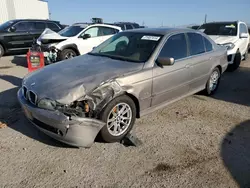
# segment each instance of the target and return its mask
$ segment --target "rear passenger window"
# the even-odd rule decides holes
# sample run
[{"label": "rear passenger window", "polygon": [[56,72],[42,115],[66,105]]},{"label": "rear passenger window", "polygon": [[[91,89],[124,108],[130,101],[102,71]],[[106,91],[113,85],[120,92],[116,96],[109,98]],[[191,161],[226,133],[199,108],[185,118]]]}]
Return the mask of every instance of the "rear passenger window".
[{"label": "rear passenger window", "polygon": [[190,49],[190,55],[194,55],[201,54],[205,52],[205,48],[202,35],[195,33],[187,33],[189,39]]},{"label": "rear passenger window", "polygon": [[205,45],[206,51],[207,52],[214,50],[213,49],[213,47],[211,43],[207,38],[203,37]]},{"label": "rear passenger window", "polygon": [[132,25],[126,25],[126,30],[133,29]]},{"label": "rear passenger window", "polygon": [[176,34],[178,35],[171,36],[167,41],[163,47],[159,55],[159,57],[163,57],[174,58],[176,60],[181,59],[187,57],[187,43],[186,38],[184,34]]},{"label": "rear passenger window", "polygon": [[56,24],[52,23],[47,23],[47,27],[52,30],[58,30],[59,28]]},{"label": "rear passenger window", "polygon": [[46,27],[45,23],[43,22],[34,22],[34,29],[37,30],[44,30]]},{"label": "rear passenger window", "polygon": [[116,29],[111,28],[107,27],[99,27],[98,34],[98,36],[100,36],[113,35],[117,33]]},{"label": "rear passenger window", "polygon": [[125,30],[125,25],[120,25],[121,29],[124,30]]}]

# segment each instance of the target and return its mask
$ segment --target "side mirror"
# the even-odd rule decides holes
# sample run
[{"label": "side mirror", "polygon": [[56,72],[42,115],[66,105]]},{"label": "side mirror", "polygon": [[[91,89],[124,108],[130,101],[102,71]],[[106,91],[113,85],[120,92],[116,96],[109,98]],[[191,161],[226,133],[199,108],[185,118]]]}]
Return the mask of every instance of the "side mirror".
[{"label": "side mirror", "polygon": [[156,62],[163,66],[169,66],[174,65],[175,62],[174,58],[166,58],[160,57],[156,60],[158,61]]},{"label": "side mirror", "polygon": [[16,31],[16,27],[13,26],[9,28],[10,33],[11,32],[15,32]]},{"label": "side mirror", "polygon": [[93,47],[92,50],[93,50],[97,47]]},{"label": "side mirror", "polygon": [[81,37],[84,39],[92,38],[91,37],[91,35],[89,34],[85,34]]},{"label": "side mirror", "polygon": [[240,38],[248,38],[248,33],[241,33],[240,36]]}]

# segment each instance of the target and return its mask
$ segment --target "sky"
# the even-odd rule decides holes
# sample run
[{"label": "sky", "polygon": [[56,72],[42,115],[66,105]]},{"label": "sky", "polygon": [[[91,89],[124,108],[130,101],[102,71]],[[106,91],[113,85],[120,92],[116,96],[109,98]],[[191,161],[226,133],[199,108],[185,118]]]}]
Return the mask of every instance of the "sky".
[{"label": "sky", "polygon": [[136,22],[140,24],[144,24],[149,27],[168,26],[179,26],[193,24],[200,24],[204,22],[205,14],[207,14],[207,21],[230,21],[241,20],[250,23],[250,0],[125,0],[127,1],[116,0],[48,0],[49,9],[51,14],[51,19],[60,21],[63,24],[72,24],[76,22],[89,22],[94,17],[98,17],[103,18],[104,22],[112,22],[125,21]]}]

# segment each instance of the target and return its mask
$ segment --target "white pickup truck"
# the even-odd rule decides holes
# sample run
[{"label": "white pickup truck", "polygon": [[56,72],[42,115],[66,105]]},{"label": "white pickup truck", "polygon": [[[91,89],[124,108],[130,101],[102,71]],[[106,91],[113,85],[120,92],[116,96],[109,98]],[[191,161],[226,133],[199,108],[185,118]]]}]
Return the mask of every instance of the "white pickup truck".
[{"label": "white pickup truck", "polygon": [[235,71],[239,67],[242,60],[247,59],[248,55],[249,44],[250,40],[248,28],[246,24],[247,23],[245,23],[241,21],[234,21],[230,22],[213,22],[204,24],[198,29],[206,34],[218,44],[227,47],[228,61],[229,64],[228,69],[230,71]]}]

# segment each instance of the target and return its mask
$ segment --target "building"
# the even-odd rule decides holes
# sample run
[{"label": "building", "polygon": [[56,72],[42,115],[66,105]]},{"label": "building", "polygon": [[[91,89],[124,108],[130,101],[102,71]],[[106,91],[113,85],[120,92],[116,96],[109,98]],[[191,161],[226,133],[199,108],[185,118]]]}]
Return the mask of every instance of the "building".
[{"label": "building", "polygon": [[9,20],[16,19],[49,19],[49,13],[48,4],[46,1],[36,0],[0,0],[0,24],[1,24]]}]

